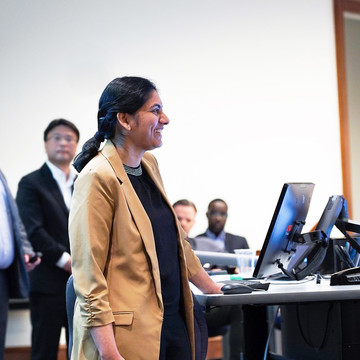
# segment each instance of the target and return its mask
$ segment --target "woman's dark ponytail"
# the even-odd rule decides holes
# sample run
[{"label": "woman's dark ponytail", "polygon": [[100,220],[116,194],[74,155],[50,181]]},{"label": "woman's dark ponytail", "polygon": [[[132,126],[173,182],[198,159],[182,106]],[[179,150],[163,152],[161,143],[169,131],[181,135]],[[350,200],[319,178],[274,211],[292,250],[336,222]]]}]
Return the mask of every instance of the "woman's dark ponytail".
[{"label": "woman's dark ponytail", "polygon": [[100,146],[102,141],[98,141],[97,132],[95,135],[84,143],[81,153],[78,154],[75,158],[73,164],[74,168],[79,172],[83,169],[86,164],[94,157],[97,155]]}]

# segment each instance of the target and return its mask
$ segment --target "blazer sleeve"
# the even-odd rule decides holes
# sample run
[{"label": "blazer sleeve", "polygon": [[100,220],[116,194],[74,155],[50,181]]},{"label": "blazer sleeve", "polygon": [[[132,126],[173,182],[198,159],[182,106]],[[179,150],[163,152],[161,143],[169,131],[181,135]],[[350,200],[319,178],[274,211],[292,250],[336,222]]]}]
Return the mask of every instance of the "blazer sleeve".
[{"label": "blazer sleeve", "polygon": [[88,327],[105,325],[115,321],[109,303],[107,282],[104,274],[109,251],[113,216],[115,207],[114,200],[118,197],[111,182],[118,181],[108,176],[100,175],[93,171],[89,171],[84,174],[80,174],[75,183],[71,209],[69,219],[69,226],[70,244],[72,256],[72,269],[74,281],[74,286],[77,296],[83,326]]},{"label": "blazer sleeve", "polygon": [[197,256],[196,256],[192,247],[185,232],[182,228],[178,220],[177,219],[176,215],[174,212],[174,216],[176,220],[180,238],[181,238],[187,265],[188,276],[189,278],[196,274],[197,272],[201,270],[202,266],[200,261]]},{"label": "blazer sleeve", "polygon": [[27,237],[27,234],[24,226],[20,218],[19,216],[19,218],[18,229],[21,241],[23,252],[25,254],[33,255],[34,253],[33,247],[32,246]]},{"label": "blazer sleeve", "polygon": [[198,257],[195,254],[190,244],[187,240],[183,240],[183,244],[185,256],[187,264],[188,276],[190,278],[201,270],[202,266],[200,261]]}]

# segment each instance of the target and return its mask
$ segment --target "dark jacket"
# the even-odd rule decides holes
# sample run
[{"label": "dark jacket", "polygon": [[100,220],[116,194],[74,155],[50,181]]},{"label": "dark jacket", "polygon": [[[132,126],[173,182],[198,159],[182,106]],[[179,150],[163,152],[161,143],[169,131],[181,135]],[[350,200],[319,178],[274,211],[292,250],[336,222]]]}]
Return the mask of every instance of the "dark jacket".
[{"label": "dark jacket", "polygon": [[13,198],[4,175],[0,169],[0,180],[3,184],[7,195],[10,213],[12,229],[13,231],[15,246],[15,257],[13,262],[6,271],[8,277],[9,291],[9,298],[24,298],[28,297],[29,288],[28,275],[26,271],[25,264],[23,259],[24,251],[29,254],[33,253],[32,247],[28,241],[24,227],[19,215],[18,210],[14,198]]},{"label": "dark jacket", "polygon": [[65,288],[69,273],[57,266],[56,263],[60,258],[64,251],[70,253],[69,239],[68,234],[68,217],[69,213],[60,190],[48,166],[45,163],[41,168],[25,176],[20,180],[16,199],[21,217],[23,221],[30,241],[35,251],[43,253],[41,264],[34,269],[30,274],[30,291],[51,294],[65,294]]},{"label": "dark jacket", "polygon": [[[226,252],[230,253],[234,253],[234,249],[248,249],[249,247],[246,238],[241,236],[231,234],[226,232],[225,235],[225,248]],[[197,235],[195,239],[198,237],[207,237],[206,233],[202,233],[204,234]]]}]

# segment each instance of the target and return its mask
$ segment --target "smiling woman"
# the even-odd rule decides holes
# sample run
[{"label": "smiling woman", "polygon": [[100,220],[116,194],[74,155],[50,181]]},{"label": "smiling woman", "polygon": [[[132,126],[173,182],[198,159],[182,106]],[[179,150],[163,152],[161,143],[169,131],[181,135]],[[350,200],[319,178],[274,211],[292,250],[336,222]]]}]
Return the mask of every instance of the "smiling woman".
[{"label": "smiling woman", "polygon": [[[98,115],[98,132],[84,144],[83,150],[76,159],[74,165],[80,173],[75,183],[70,218],[70,239],[72,255],[72,269],[77,300],[74,316],[74,332],[72,358],[77,359],[99,358],[105,359],[194,360],[203,360],[205,356],[197,356],[194,332],[193,302],[189,284],[189,280],[206,293],[220,293],[221,285],[212,281],[193,252],[166,196],[156,160],[148,151],[162,146],[162,131],[169,121],[163,110],[162,102],[154,85],[149,80],[136,77],[124,77],[113,80],[105,89],[100,99]],[[108,139],[101,151],[97,151],[103,139]]]}]

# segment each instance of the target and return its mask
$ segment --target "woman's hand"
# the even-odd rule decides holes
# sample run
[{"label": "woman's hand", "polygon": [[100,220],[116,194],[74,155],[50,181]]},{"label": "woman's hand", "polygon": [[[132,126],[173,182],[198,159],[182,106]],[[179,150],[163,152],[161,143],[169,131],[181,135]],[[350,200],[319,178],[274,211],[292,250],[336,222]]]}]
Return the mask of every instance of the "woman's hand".
[{"label": "woman's hand", "polygon": [[201,268],[201,270],[190,278],[189,280],[200,290],[204,293],[207,294],[220,294],[222,293],[221,288],[224,284],[214,282],[203,268]]},{"label": "woman's hand", "polygon": [[126,360],[120,354],[117,348],[112,323],[102,326],[98,326],[90,328],[90,332],[102,360]]}]

